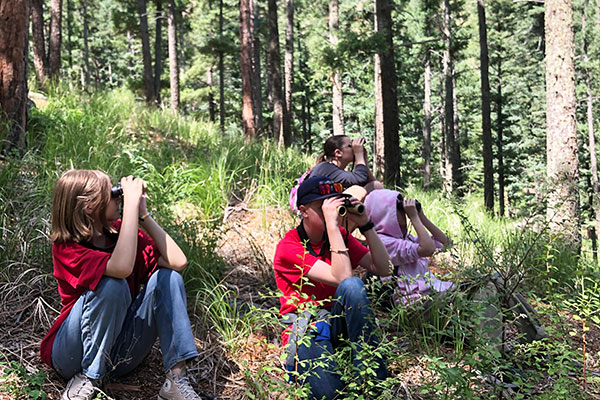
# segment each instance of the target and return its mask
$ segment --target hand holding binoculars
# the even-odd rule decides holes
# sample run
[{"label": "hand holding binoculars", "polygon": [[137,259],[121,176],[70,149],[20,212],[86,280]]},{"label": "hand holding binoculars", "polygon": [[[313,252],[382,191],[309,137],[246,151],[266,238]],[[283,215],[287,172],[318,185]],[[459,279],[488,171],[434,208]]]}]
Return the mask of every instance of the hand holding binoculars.
[{"label": "hand holding binoculars", "polygon": [[[111,187],[111,198],[120,197],[123,195],[123,191],[122,186],[120,180],[118,183]],[[143,193],[145,194],[147,191],[147,186],[146,182],[143,182]]]},{"label": "hand holding binoculars", "polygon": [[345,199],[344,204],[338,207],[337,210],[339,216],[344,216],[348,213],[357,214],[355,215],[360,215],[364,214],[365,210],[365,206],[362,203],[352,204],[349,199]]}]

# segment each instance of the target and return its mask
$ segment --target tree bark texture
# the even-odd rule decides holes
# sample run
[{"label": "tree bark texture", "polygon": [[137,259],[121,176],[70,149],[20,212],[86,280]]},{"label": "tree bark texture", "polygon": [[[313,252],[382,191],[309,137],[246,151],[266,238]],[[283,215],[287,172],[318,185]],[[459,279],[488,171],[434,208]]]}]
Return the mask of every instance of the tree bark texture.
[{"label": "tree bark texture", "polygon": [[282,86],[281,59],[277,15],[277,0],[268,0],[268,11],[269,39],[268,50],[269,70],[268,74],[271,78],[269,96],[271,100],[273,108],[273,113],[272,128],[274,137],[280,146],[289,145],[289,138],[285,139],[284,124],[284,103]]},{"label": "tree bark texture", "polygon": [[174,0],[168,0],[168,45],[169,61],[170,83],[170,107],[173,112],[177,113],[179,109],[179,69],[178,64],[177,41],[177,30],[175,18],[175,5]]},{"label": "tree bark texture", "polygon": [[[219,120],[221,133],[224,133],[225,118],[224,95],[224,54],[223,50],[219,50],[219,58],[218,62],[219,76]],[[223,14],[223,0],[219,0],[219,36],[222,37],[223,33],[223,27],[224,23]]]},{"label": "tree bark texture", "polygon": [[0,138],[4,139],[2,146],[4,155],[12,150],[16,149],[22,152],[25,146],[25,134],[27,126],[27,73],[26,69],[27,55],[29,8],[29,0],[1,0],[0,5],[0,120]]},{"label": "tree bark texture", "polygon": [[[332,73],[331,77],[332,85],[332,101],[333,107],[332,111],[333,123],[333,135],[344,135],[344,117],[343,96],[341,75],[337,67]],[[336,47],[338,43],[337,33],[339,29],[339,5],[338,0],[329,0],[329,40],[332,46]]]},{"label": "tree bark texture", "polygon": [[426,46],[425,53],[424,84],[424,94],[423,111],[424,115],[423,138],[424,178],[424,187],[429,188],[431,181],[431,123],[432,119],[431,108],[431,58],[430,49]]},{"label": "tree bark texture", "polygon": [[153,87],[154,91],[154,99],[157,105],[161,103],[161,86],[162,64],[162,33],[163,19],[162,0],[156,0],[155,4],[156,6],[156,19],[154,53],[154,83]]},{"label": "tree bark texture", "polygon": [[498,80],[496,101],[497,127],[497,160],[498,182],[498,192],[499,214],[500,216],[504,216],[505,212],[505,193],[504,195],[505,187],[504,173],[503,150],[503,130],[504,118],[502,112],[503,99],[502,96],[502,67],[500,59],[498,59]]},{"label": "tree bark texture", "polygon": [[61,53],[62,31],[62,0],[50,0],[50,24],[49,35],[48,58],[48,77],[54,80],[58,80],[61,64]]},{"label": "tree bark texture", "polygon": [[293,27],[294,23],[294,0],[286,0],[286,26],[285,45],[284,68],[284,115],[283,122],[284,138],[286,138],[286,146],[291,144],[292,134],[292,126],[291,122],[292,118],[292,101],[293,77],[294,45],[293,47],[294,31]]},{"label": "tree bark texture", "polygon": [[147,104],[151,104],[153,102],[154,94],[154,90],[153,85],[154,83],[152,71],[152,60],[151,56],[148,24],[147,7],[146,0],[137,0],[137,5],[139,16],[140,25],[139,25],[142,48],[143,72],[144,79],[145,99]]},{"label": "tree bark texture", "polygon": [[84,83],[86,89],[90,86],[90,74],[89,51],[89,29],[88,25],[87,4],[87,0],[81,0],[82,11],[83,21],[83,31],[84,53]]},{"label": "tree bark texture", "polygon": [[31,0],[31,13],[33,44],[33,62],[36,75],[39,82],[44,89],[47,78],[48,62],[46,54],[46,50],[44,29],[43,6],[44,0]]},{"label": "tree bark texture", "polygon": [[376,105],[381,111],[376,113],[376,125],[383,129],[383,180],[390,185],[400,185],[400,158],[398,128],[398,112],[397,85],[393,44],[391,10],[390,0],[375,0],[375,31],[384,33],[386,45],[386,50],[377,54],[379,70],[376,97]]},{"label": "tree bark texture", "polygon": [[581,244],[578,181],[579,177],[578,164],[578,149],[576,125],[576,110],[573,35],[573,9],[571,0],[545,0],[546,71],[547,174],[551,190],[549,194],[547,206],[547,219],[552,232],[563,235],[564,239],[570,241],[575,251],[579,252]]},{"label": "tree bark texture", "polygon": [[[586,90],[586,113],[588,132],[588,147],[590,159],[590,164],[592,187],[592,200],[590,204],[593,210],[595,222],[595,232],[593,236],[596,239],[600,233],[600,201],[598,177],[597,157],[595,147],[594,118],[593,120],[594,99],[591,88],[590,76],[590,72],[587,66],[589,62],[588,45],[586,33],[587,26],[586,15],[582,12],[582,20],[581,29],[584,35],[583,48],[584,65],[586,65],[584,70]],[[597,262],[598,256],[596,247],[594,254],[594,258]],[[584,1],[584,8],[586,8],[588,2]]]},{"label": "tree bark texture", "polygon": [[259,12],[259,4],[257,0],[252,0],[251,4],[252,10],[251,9],[252,20],[251,20],[253,36],[252,78],[252,93],[253,97],[254,119],[255,128],[257,136],[261,135],[263,126],[262,103],[262,93],[260,51],[261,50],[259,30],[259,24],[260,19]]},{"label": "tree bark texture", "polygon": [[252,66],[252,59],[254,55],[254,36],[252,20],[252,0],[240,0],[240,61],[242,84],[242,127],[246,140],[254,139],[256,135],[253,100],[253,90],[252,79],[253,75]]},{"label": "tree bark texture", "polygon": [[479,26],[480,56],[481,97],[482,123],[482,146],[484,181],[484,203],[487,210],[493,212],[494,208],[494,187],[492,155],[491,113],[489,75],[489,63],[487,39],[487,29],[485,11],[483,0],[478,0],[477,6]]},{"label": "tree bark texture", "polygon": [[445,88],[444,115],[445,120],[444,125],[445,148],[446,160],[444,186],[445,193],[453,193],[457,194],[461,185],[460,152],[459,144],[456,139],[458,132],[455,132],[456,119],[455,116],[456,111],[454,105],[455,101],[454,90],[454,80],[451,25],[450,8],[449,0],[443,0],[444,9],[443,11],[444,21],[443,25],[444,53],[443,57]]}]

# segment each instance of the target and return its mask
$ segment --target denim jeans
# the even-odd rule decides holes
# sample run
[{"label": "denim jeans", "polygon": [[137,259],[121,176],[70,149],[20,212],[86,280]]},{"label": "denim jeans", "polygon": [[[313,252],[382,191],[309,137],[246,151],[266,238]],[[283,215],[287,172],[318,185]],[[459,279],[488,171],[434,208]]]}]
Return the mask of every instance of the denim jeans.
[{"label": "denim jeans", "polygon": [[[298,342],[297,355],[298,359],[297,368],[300,375],[305,376],[302,384],[310,385],[312,398],[321,399],[333,399],[336,395],[336,391],[343,389],[345,385],[341,378],[337,364],[329,356],[342,344],[344,339],[348,340],[356,346],[356,350],[353,354],[353,361],[355,369],[355,378],[358,378],[358,371],[362,369],[362,359],[356,355],[361,351],[363,342],[375,347],[380,341],[374,333],[374,315],[370,307],[370,303],[362,280],[356,277],[351,277],[342,281],[336,291],[329,321],[330,335],[323,335],[313,329],[307,329],[306,334],[310,335],[310,342],[307,346],[302,339]],[[377,378],[382,380],[388,377],[384,360],[378,357],[376,372]]]},{"label": "denim jeans", "polygon": [[129,287],[126,280],[103,276],[95,291],[87,290],[78,300],[68,316],[59,329],[52,348],[52,364],[59,374],[68,380],[79,371],[93,379],[99,379],[109,373],[113,376],[119,376],[127,374],[140,364],[150,351],[157,337],[159,337],[165,373],[178,362],[198,356],[187,311],[186,296],[182,277],[178,272],[162,267],[151,276],[145,287],[132,303]]}]

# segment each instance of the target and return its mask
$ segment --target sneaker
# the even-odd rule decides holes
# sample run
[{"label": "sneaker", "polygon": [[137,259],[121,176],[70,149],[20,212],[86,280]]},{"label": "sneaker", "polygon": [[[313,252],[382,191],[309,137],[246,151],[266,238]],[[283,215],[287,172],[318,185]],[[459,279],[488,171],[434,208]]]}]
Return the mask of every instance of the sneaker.
[{"label": "sneaker", "polygon": [[159,393],[158,398],[160,400],[202,400],[190,385],[189,378],[185,375],[182,376],[174,374],[171,370],[167,374],[166,379]]},{"label": "sneaker", "polygon": [[61,397],[61,400],[89,400],[93,399],[96,390],[96,386],[93,380],[88,377],[84,374],[80,372],[73,376],[69,381],[64,392]]}]

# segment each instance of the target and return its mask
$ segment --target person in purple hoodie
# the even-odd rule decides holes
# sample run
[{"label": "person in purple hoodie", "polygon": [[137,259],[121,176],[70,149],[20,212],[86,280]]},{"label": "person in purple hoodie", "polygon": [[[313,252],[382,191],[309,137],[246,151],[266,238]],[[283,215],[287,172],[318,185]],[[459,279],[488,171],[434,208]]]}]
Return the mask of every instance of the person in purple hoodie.
[{"label": "person in purple hoodie", "polygon": [[[488,331],[491,339],[499,339],[501,332],[501,312],[497,303],[498,291],[504,290],[503,280],[496,276],[482,276],[481,281],[466,282],[458,287],[451,282],[440,280],[433,275],[429,269],[430,258],[437,249],[442,249],[450,244],[450,240],[434,223],[429,220],[420,204],[414,199],[405,199],[400,192],[386,189],[373,190],[366,198],[365,203],[366,211],[375,225],[375,229],[388,252],[394,268],[394,274],[397,278],[397,285],[394,289],[393,299],[395,303],[401,303],[407,306],[422,299],[426,314],[431,308],[433,300],[451,301],[452,296],[435,296],[436,293],[446,294],[455,291],[466,291],[471,300],[484,303],[484,325]],[[505,309],[512,310],[517,327],[527,342],[541,339],[548,336],[540,323],[536,313],[523,296],[518,293],[511,293],[506,301]],[[417,235],[408,234],[408,223],[409,219]],[[386,277],[381,280],[392,278]]]},{"label": "person in purple hoodie", "polygon": [[[370,193],[365,202],[366,209],[375,224],[375,229],[388,251],[393,265],[399,267],[397,271],[398,286],[394,293],[395,302],[401,302],[407,305],[424,296],[437,292],[443,292],[454,287],[452,283],[439,280],[429,270],[429,259],[437,249],[442,249],[450,243],[448,237],[432,222],[428,219],[419,203],[413,199],[405,199],[400,192],[381,188]],[[408,219],[411,223],[418,236],[408,234]]]}]

